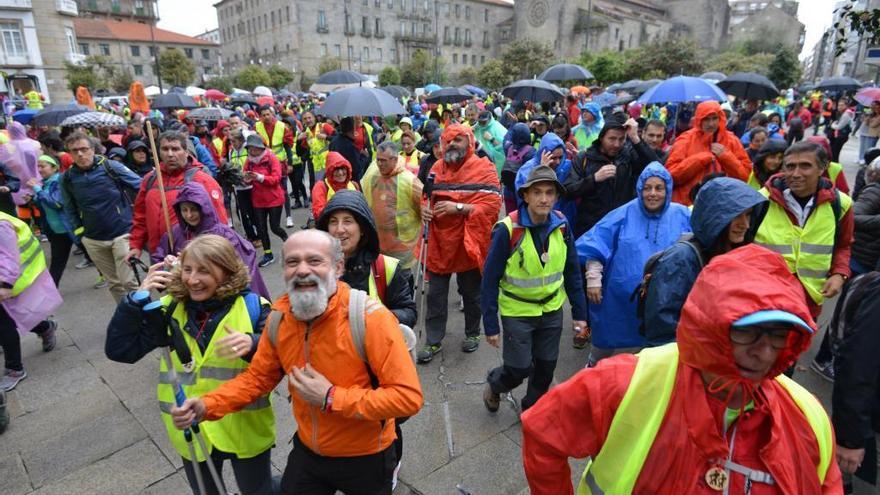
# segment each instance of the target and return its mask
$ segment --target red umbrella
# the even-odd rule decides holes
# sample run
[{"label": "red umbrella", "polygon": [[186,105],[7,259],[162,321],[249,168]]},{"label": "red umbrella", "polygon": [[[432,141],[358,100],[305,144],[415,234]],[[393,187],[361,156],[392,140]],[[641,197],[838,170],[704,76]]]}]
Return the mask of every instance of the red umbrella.
[{"label": "red umbrella", "polygon": [[203,94],[206,98],[217,101],[222,101],[228,96],[221,91],[216,89],[209,89]]},{"label": "red umbrella", "polygon": [[274,99],[270,96],[262,96],[257,99],[258,106],[259,105],[268,105],[272,106],[275,104]]},{"label": "red umbrella", "polygon": [[856,101],[866,106],[870,106],[874,101],[880,100],[880,88],[874,87],[868,87],[870,88],[865,88],[858,91],[855,96]]}]

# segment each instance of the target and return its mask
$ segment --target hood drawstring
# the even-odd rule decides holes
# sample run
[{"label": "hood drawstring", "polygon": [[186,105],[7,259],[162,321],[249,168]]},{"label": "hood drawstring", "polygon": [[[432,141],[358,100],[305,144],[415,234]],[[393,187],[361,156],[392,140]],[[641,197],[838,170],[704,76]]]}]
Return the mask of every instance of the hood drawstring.
[{"label": "hood drawstring", "polygon": [[754,384],[750,381],[741,377],[734,377],[719,375],[706,385],[706,391],[713,395],[727,390],[724,400],[724,406],[727,407],[737,387],[742,387],[743,398],[739,410],[740,417],[744,414],[746,405],[753,402],[756,408],[759,406],[758,401],[759,396],[763,405],[763,395],[757,393]]}]

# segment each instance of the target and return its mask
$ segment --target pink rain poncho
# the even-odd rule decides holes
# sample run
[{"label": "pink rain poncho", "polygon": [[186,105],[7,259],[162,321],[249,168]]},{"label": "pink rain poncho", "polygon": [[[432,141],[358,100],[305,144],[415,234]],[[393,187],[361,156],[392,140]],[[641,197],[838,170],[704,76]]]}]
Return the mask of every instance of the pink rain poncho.
[{"label": "pink rain poncho", "polygon": [[9,139],[7,143],[0,145],[0,162],[4,163],[14,175],[20,179],[21,183],[20,191],[12,193],[14,202],[20,206],[26,203],[25,196],[34,196],[34,190],[27,184],[30,179],[35,178],[42,182],[37,168],[38,158],[41,153],[41,145],[36,141],[28,138],[25,127],[20,122],[12,122],[8,129]]}]

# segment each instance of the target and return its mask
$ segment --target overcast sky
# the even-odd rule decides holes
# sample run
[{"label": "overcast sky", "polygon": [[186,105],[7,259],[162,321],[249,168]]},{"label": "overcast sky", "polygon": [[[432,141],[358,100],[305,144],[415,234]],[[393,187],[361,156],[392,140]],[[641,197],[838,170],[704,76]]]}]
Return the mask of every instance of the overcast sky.
[{"label": "overcast sky", "polygon": [[[161,19],[158,27],[189,35],[195,35],[217,27],[216,11],[212,5],[219,0],[159,0],[159,12]],[[799,18],[806,26],[806,37],[802,58],[810,52],[825,30],[831,23],[834,0],[800,0]]]}]

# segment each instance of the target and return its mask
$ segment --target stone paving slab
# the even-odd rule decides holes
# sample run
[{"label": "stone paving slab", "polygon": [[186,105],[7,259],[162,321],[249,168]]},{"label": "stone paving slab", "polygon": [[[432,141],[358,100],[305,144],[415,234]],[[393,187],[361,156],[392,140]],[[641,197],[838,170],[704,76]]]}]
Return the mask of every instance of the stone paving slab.
[{"label": "stone paving slab", "polygon": [[32,487],[26,470],[20,455],[17,453],[1,456],[0,459],[0,485],[2,485],[3,493],[7,495],[22,495],[32,491]]}]

